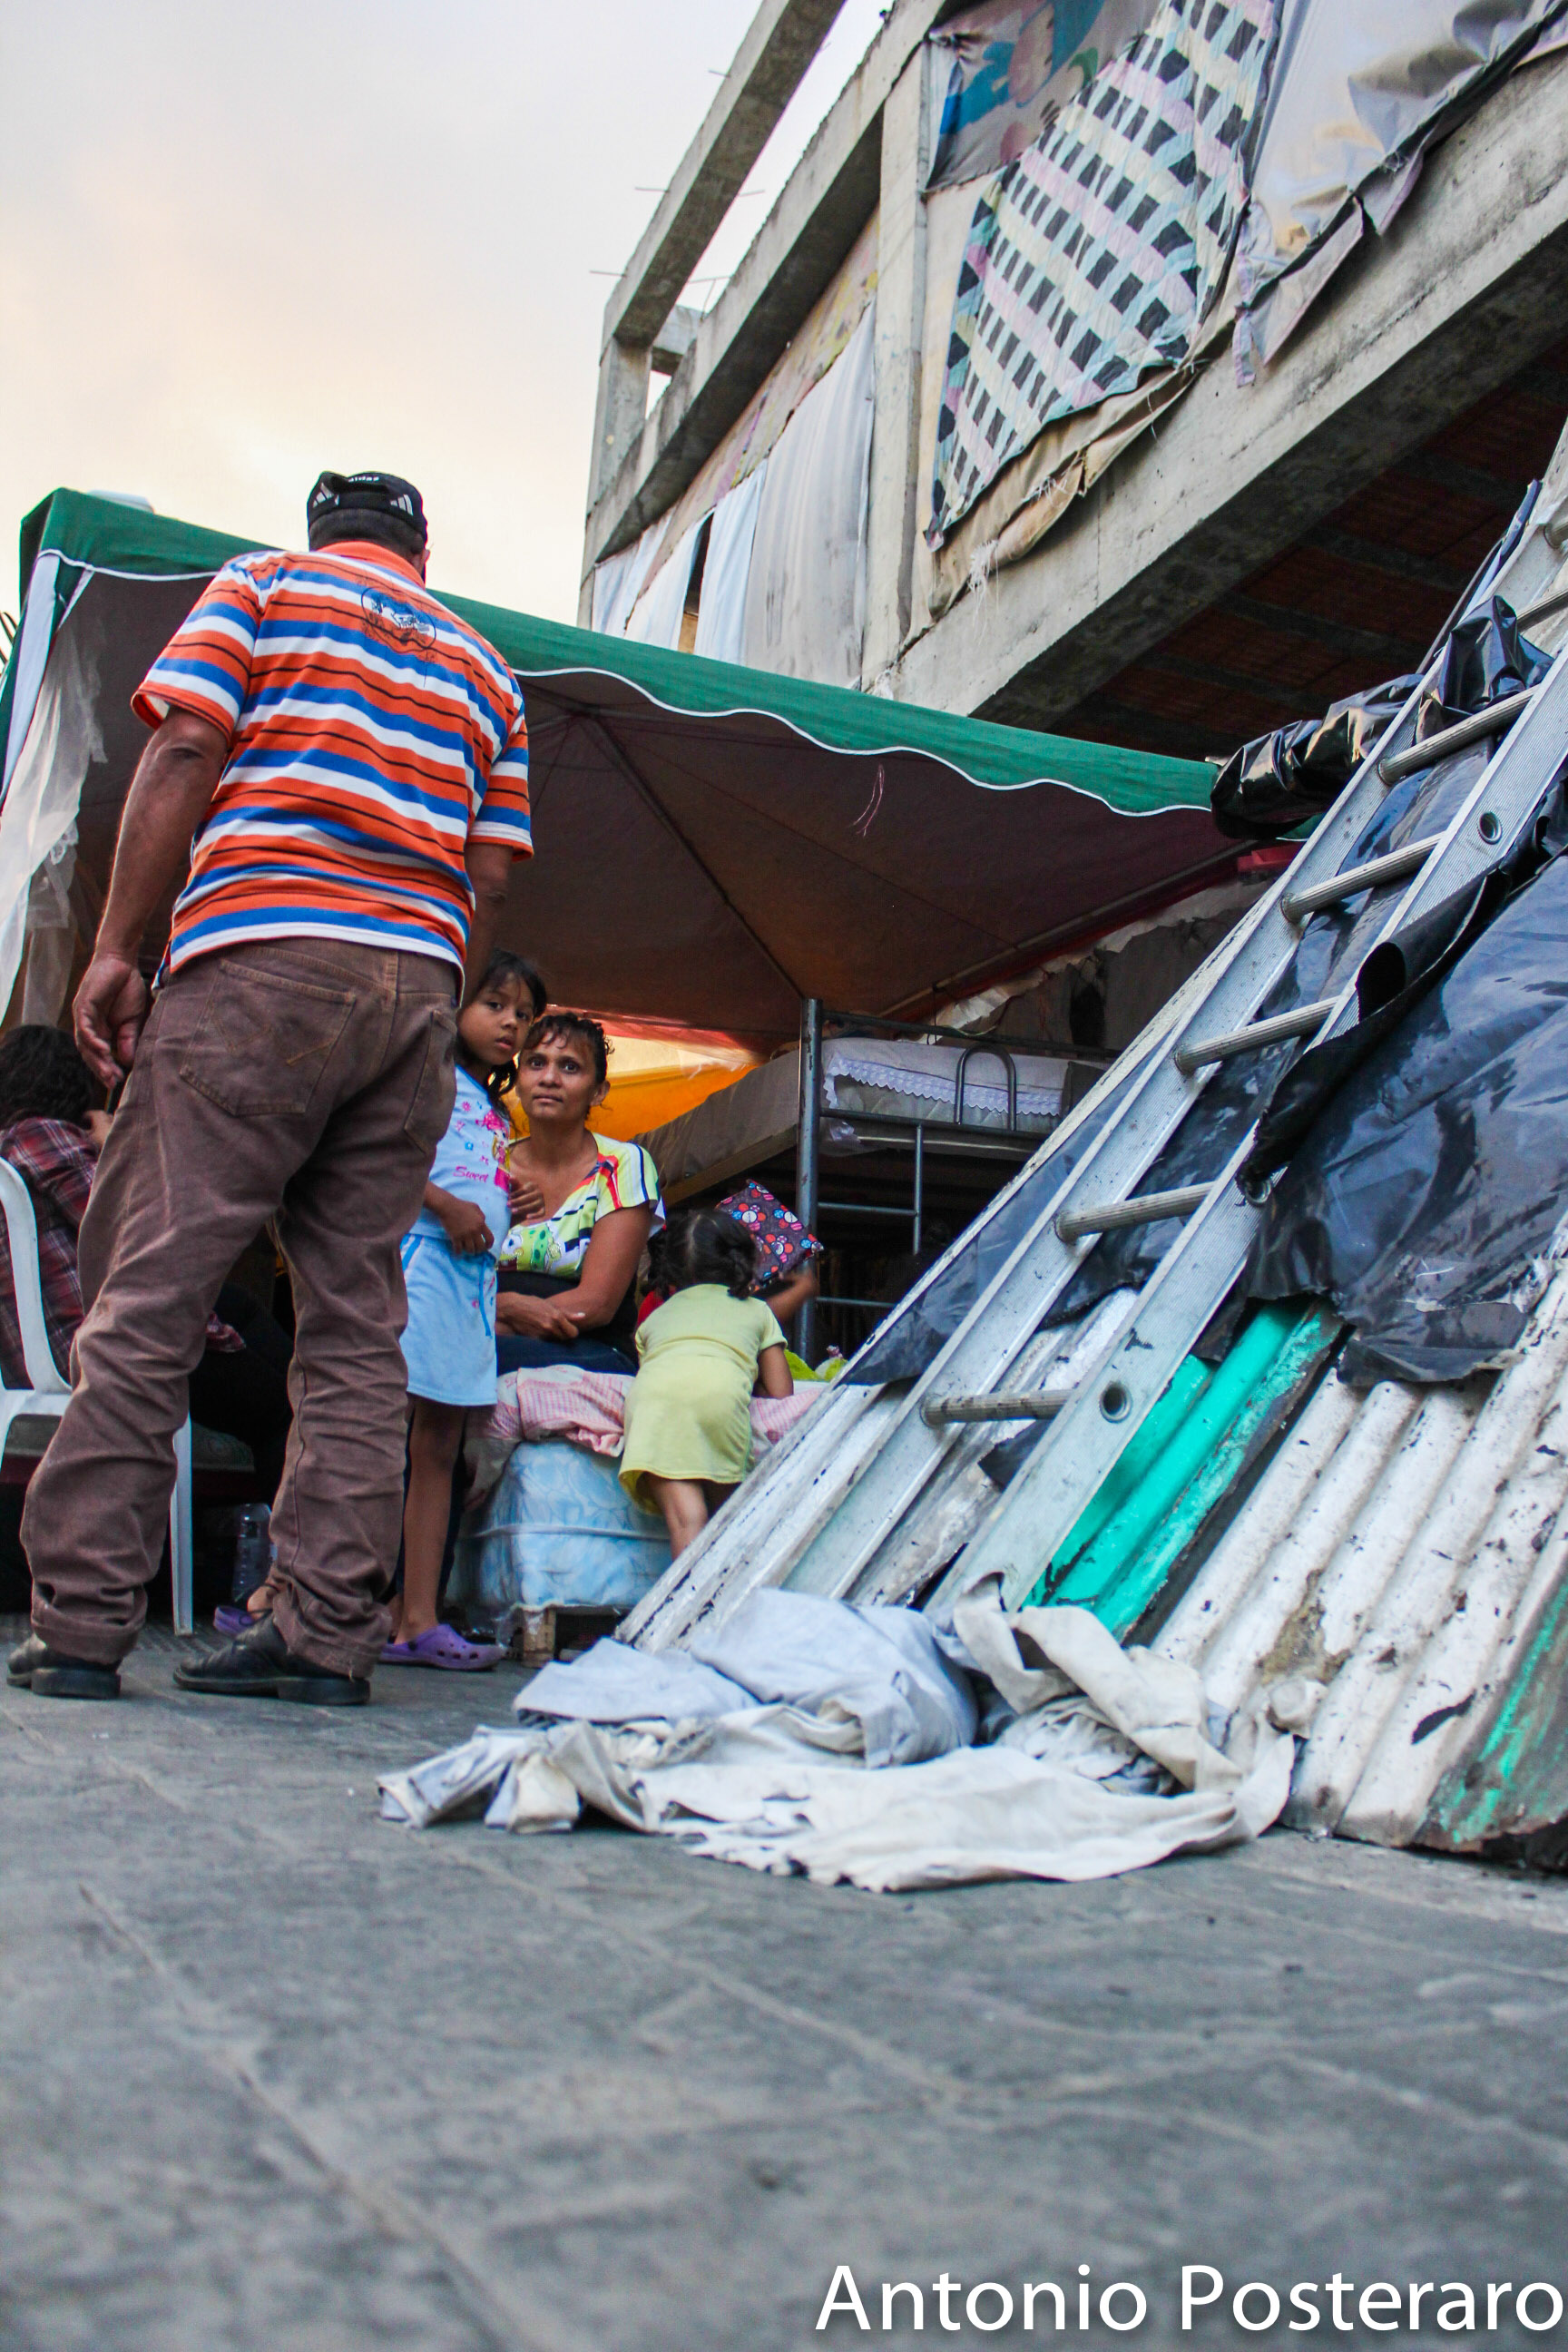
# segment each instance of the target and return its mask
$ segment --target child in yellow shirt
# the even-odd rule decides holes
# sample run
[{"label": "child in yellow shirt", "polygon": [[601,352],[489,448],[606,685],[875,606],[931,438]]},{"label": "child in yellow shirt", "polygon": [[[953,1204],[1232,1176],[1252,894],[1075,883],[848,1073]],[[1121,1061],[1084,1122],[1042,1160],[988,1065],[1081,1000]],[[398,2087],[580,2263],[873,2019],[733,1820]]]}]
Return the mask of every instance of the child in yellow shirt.
[{"label": "child in yellow shirt", "polygon": [[754,1390],[778,1399],[793,1394],[783,1332],[770,1307],[751,1293],[757,1265],[752,1239],[733,1219],[714,1209],[678,1216],[652,1245],[654,1284],[670,1295],[636,1331],[640,1369],[627,1394],[620,1479],[634,1500],[662,1511],[674,1555],[681,1553],[752,1466],[750,1399]]}]

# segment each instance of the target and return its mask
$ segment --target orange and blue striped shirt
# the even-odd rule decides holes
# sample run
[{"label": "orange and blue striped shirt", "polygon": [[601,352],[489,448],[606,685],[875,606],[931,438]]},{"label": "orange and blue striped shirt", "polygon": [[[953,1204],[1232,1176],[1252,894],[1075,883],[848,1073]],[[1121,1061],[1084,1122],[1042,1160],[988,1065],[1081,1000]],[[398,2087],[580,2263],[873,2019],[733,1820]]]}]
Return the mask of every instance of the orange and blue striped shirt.
[{"label": "orange and blue striped shirt", "polygon": [[310,554],[249,553],[218,572],[138,689],[132,707],[151,726],[178,709],[208,720],[229,739],[226,767],[193,845],[191,871],[174,910],[167,971],[219,948],[282,936],[331,938],[440,957],[462,967],[474,898],[464,862],[469,842],[497,843],[531,855],[527,738],[521,688],[500,655],[426,591],[414,568],[378,545],[355,541]]}]

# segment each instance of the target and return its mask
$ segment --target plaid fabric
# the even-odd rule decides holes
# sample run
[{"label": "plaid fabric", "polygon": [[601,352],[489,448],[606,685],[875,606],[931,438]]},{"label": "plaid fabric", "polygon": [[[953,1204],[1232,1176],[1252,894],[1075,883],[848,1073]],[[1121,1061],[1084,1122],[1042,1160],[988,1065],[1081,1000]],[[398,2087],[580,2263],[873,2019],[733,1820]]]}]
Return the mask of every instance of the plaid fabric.
[{"label": "plaid fabric", "polygon": [[1066,107],[1040,140],[989,183],[977,205],[959,276],[937,441],[929,542],[937,547],[1002,469],[1051,422],[1133,388],[1145,373],[1185,361],[1225,277],[1246,196],[1244,141],[1259,100],[1275,31],[1277,0],[1163,0],[1148,29],[1101,68],[1083,100]]},{"label": "plaid fabric", "polygon": [[[78,1235],[97,1164],[98,1148],[89,1131],[68,1122],[30,1116],[0,1131],[0,1155],[24,1177],[31,1197],[37,1226],[41,1297],[51,1351],[61,1376],[69,1378],[69,1348],[83,1314],[78,1267]],[[14,1285],[7,1227],[0,1216],[0,1374],[8,1389],[29,1388]],[[213,1314],[207,1320],[206,1347],[226,1353],[240,1352],[244,1344],[237,1332]]]},{"label": "plaid fabric", "polygon": [[[31,1196],[37,1227],[40,1286],[51,1351],[61,1375],[68,1378],[69,1342],[82,1318],[77,1255],[77,1236],[97,1161],[97,1148],[88,1131],[68,1122],[27,1117],[0,1132],[0,1154],[24,1177]],[[6,1387],[30,1388],[16,1310],[7,1229],[0,1218],[0,1365]]]}]

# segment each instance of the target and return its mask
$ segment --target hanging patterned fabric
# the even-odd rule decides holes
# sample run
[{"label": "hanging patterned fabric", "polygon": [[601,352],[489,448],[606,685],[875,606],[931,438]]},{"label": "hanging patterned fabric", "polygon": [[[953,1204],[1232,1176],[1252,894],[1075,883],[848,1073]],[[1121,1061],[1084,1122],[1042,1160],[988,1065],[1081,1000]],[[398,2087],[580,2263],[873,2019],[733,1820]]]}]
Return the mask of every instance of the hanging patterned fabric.
[{"label": "hanging patterned fabric", "polygon": [[937,442],[930,541],[935,547],[1016,455],[1053,421],[1133,388],[1148,372],[1182,363],[1222,286],[1247,192],[1243,146],[1259,100],[1275,30],[1277,0],[1163,0],[1147,30],[1102,68],[1082,100],[1065,107],[1044,136],[986,185],[977,206],[958,280]]}]

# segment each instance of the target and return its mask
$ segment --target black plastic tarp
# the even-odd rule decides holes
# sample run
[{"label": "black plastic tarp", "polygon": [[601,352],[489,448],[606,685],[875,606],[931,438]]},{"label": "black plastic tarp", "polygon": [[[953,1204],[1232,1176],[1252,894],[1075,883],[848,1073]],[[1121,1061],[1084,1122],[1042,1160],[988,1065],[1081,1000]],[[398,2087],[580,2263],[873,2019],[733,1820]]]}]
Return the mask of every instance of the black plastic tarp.
[{"label": "black plastic tarp", "polygon": [[1391,1376],[1423,1381],[1457,1381],[1518,1341],[1543,1283],[1543,1263],[1568,1203],[1568,857],[1559,856],[1521,889],[1328,1100],[1269,1199],[1248,1286],[1257,1297],[1326,1293],[1354,1330],[1342,1369],[1352,1381]]},{"label": "black plastic tarp", "polygon": [[1293,721],[1242,746],[1217,772],[1211,793],[1211,809],[1220,831],[1233,838],[1274,840],[1330,806],[1394,719],[1418,682],[1413,674],[1335,703],[1323,717]]},{"label": "black plastic tarp", "polygon": [[[1300,1041],[1289,1040],[1219,1066],[1177,1131],[1139,1182],[1139,1191],[1162,1192],[1211,1181],[1256,1122],[1268,1112],[1301,1054]],[[1258,1008],[1259,1020],[1336,994],[1366,960],[1395,899],[1409,885],[1399,881],[1319,913],[1305,925],[1293,962]],[[1477,781],[1489,752],[1479,744],[1393,787],[1342,861],[1353,866],[1445,827]],[[1051,1314],[1055,1323],[1076,1319],[1114,1288],[1142,1287],[1181,1233],[1179,1222],[1169,1220],[1107,1234],[1093,1249]],[[1439,936],[1428,941],[1428,961],[1447,942]]]}]

